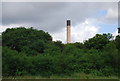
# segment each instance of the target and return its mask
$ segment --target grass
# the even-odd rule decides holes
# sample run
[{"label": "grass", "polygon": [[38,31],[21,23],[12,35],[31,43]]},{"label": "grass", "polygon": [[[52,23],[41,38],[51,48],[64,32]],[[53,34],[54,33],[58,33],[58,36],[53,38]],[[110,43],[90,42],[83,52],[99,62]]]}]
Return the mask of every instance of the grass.
[{"label": "grass", "polygon": [[20,76],[10,77],[12,76],[7,77],[3,77],[3,79],[118,79],[118,77],[116,76],[107,76],[109,77],[103,76],[94,76],[90,74],[78,73],[76,73],[70,76],[61,76],[53,75],[49,77],[35,76]]}]

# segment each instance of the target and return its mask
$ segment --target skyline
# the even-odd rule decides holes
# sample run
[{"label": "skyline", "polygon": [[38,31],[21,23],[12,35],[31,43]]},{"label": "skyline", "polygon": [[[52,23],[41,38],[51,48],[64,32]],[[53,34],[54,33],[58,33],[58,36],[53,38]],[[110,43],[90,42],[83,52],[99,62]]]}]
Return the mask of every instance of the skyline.
[{"label": "skyline", "polygon": [[49,32],[50,36],[51,34],[53,38],[53,41],[60,40],[64,43],[66,42],[66,20],[70,19],[71,21],[72,19],[71,32],[71,42],[82,42],[87,39],[93,37],[95,34],[100,33],[100,34],[105,33],[111,33],[116,35],[117,34],[118,22],[117,20],[118,16],[118,7],[117,2],[77,2],[79,3],[73,2],[66,2],[68,3],[62,2],[33,2],[35,3],[29,2],[3,2],[2,5],[2,18],[3,22],[2,24],[2,28],[0,31],[1,32],[5,30],[7,28],[23,26],[24,27],[33,27],[36,29],[45,30],[43,31]]}]

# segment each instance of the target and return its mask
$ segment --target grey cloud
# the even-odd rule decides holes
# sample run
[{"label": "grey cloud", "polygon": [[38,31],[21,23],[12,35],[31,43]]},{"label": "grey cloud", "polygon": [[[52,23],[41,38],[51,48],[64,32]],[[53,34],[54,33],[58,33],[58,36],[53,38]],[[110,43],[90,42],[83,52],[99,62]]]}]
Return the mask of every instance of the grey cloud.
[{"label": "grey cloud", "polygon": [[72,25],[76,25],[76,24],[81,22],[85,20],[85,19],[93,16],[98,10],[107,9],[116,5],[115,3],[95,2],[97,3],[93,2],[66,2],[68,3],[64,2],[3,2],[2,6],[3,12],[2,10],[3,25],[18,24],[23,24],[23,26],[32,26],[39,29],[42,29],[49,32],[56,32],[60,30],[61,29],[66,26],[65,22],[67,19],[71,19],[72,21]]}]

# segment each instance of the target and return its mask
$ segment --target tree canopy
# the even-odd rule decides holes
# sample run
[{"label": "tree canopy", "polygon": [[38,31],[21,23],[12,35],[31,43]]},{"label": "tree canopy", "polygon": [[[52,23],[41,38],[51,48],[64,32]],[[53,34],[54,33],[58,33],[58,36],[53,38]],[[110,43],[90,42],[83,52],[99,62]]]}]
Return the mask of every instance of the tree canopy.
[{"label": "tree canopy", "polygon": [[45,45],[45,43],[49,43],[47,42],[52,41],[52,38],[48,33],[41,30],[37,30],[32,28],[32,27],[27,29],[23,27],[19,27],[21,28],[13,28],[9,29],[9,28],[4,32],[2,34],[2,41],[5,41],[1,44],[4,46],[7,46],[12,49],[15,50],[17,50],[19,52],[23,51],[23,50],[27,52],[30,52],[32,50],[36,52],[38,52],[42,53],[44,49]]},{"label": "tree canopy", "polygon": [[2,33],[2,57],[3,67],[2,65],[3,71],[3,76],[13,76],[32,75],[38,75],[46,77],[49,77],[53,75],[57,75],[62,76],[67,75],[69,76],[75,73],[82,73],[91,74],[97,76],[105,76],[118,75],[118,68],[120,64],[119,65],[120,54],[120,36],[117,36],[115,40],[111,40],[112,34],[96,34],[94,37],[87,40],[83,43],[75,42],[77,43],[64,44],[60,41],[52,41],[52,37],[49,33],[45,32],[42,30],[36,30],[38,29],[20,27],[20,28],[11,28],[5,29],[7,30]]}]

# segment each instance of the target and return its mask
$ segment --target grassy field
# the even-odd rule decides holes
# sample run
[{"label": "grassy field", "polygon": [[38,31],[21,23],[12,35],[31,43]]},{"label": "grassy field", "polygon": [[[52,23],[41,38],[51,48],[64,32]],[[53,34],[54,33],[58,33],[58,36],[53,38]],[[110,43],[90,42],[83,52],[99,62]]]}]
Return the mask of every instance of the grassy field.
[{"label": "grassy field", "polygon": [[3,79],[118,79],[118,77],[116,76],[107,76],[109,77],[101,76],[94,76],[90,74],[78,73],[76,73],[70,76],[58,76],[56,75],[55,77],[55,75],[48,77],[34,76],[17,76],[13,77],[11,76],[7,77],[3,77]]}]

